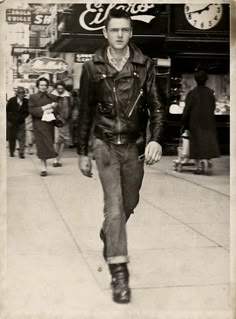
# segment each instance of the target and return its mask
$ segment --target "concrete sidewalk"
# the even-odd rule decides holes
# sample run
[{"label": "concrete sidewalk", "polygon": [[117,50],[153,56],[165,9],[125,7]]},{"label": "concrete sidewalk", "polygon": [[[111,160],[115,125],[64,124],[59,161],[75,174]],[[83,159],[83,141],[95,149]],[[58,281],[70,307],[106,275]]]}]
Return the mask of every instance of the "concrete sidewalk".
[{"label": "concrete sidewalk", "polygon": [[102,218],[102,192],[96,169],[92,179],[85,178],[79,173],[76,156],[68,150],[62,168],[53,168],[50,163],[49,176],[43,178],[39,176],[38,159],[33,155],[23,160],[16,158],[8,158],[8,271],[7,275],[8,297],[5,306],[5,318],[66,318],[87,319],[122,318],[154,319],[177,318],[213,318],[226,319],[230,318],[229,291],[228,287],[229,277],[229,157],[223,157],[215,161],[214,176],[195,176],[191,172],[181,173],[171,172],[171,163],[174,157],[164,157],[160,163],[152,167],[146,167],[146,173],[141,193],[140,204],[128,225],[131,283],[133,299],[130,305],[118,305],[111,301],[110,278],[107,267],[101,256],[102,246],[98,236]]}]

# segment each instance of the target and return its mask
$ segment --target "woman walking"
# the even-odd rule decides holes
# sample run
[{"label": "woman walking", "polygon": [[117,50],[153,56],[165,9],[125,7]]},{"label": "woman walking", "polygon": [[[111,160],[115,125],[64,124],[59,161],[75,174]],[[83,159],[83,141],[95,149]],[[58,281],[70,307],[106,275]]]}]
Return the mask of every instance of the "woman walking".
[{"label": "woman walking", "polygon": [[219,157],[219,149],[216,132],[216,126],[214,112],[216,104],[215,101],[214,91],[206,86],[205,85],[208,77],[205,71],[202,70],[195,73],[194,78],[198,85],[187,94],[185,108],[183,114],[183,127],[190,131],[190,158],[195,159],[196,165],[196,169],[195,174],[201,174],[202,172],[201,163],[206,163],[206,172],[211,166],[211,159],[214,158]]},{"label": "woman walking", "polygon": [[55,149],[58,155],[53,164],[54,167],[61,167],[62,165],[62,156],[63,150],[65,145],[69,146],[71,138],[70,135],[69,121],[70,121],[73,104],[73,100],[71,95],[65,88],[65,84],[63,81],[59,81],[55,84],[55,88],[56,89],[51,92],[56,98],[57,104],[58,102],[57,110],[64,124],[60,127],[56,128],[55,145]]},{"label": "woman walking", "polygon": [[36,85],[38,89],[38,93],[30,95],[29,102],[29,112],[32,116],[35,137],[35,141],[37,150],[37,155],[41,161],[41,171],[40,176],[47,176],[47,159],[54,158],[58,155],[57,154],[54,149],[54,126],[53,122],[55,119],[53,112],[57,105],[55,96],[49,93],[48,92],[49,82],[47,78],[42,77],[37,80]]}]

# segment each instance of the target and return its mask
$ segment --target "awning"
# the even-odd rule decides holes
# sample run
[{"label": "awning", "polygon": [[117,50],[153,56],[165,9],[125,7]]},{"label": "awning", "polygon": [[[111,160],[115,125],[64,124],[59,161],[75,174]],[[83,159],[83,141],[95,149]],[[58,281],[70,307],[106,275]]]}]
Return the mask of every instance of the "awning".
[{"label": "awning", "polygon": [[[95,34],[91,35],[83,34],[61,33],[57,41],[53,43],[49,49],[52,52],[66,52],[93,53],[100,47],[106,44],[106,40],[104,39],[102,35]],[[164,49],[165,37],[164,35],[157,35],[155,36],[133,36],[132,42],[138,46],[144,54],[150,55],[150,50],[152,56],[158,56],[164,53]]]}]

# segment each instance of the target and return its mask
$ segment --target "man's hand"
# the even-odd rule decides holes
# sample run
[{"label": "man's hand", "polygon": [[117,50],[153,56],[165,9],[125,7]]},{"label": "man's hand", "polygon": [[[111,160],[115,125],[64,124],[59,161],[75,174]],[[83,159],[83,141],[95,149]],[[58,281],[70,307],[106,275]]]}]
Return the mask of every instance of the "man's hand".
[{"label": "man's hand", "polygon": [[161,159],[162,153],[162,148],[160,144],[154,141],[152,141],[148,143],[145,149],[145,163],[148,165],[152,165],[156,163]]},{"label": "man's hand", "polygon": [[87,177],[92,177],[92,162],[90,157],[88,156],[83,155],[79,155],[79,168],[83,175]]}]

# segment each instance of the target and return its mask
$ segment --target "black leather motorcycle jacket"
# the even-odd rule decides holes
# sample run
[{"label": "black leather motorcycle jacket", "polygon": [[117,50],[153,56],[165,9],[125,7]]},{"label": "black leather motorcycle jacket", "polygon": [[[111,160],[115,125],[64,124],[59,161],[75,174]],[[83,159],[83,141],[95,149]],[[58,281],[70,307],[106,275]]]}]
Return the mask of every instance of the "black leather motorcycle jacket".
[{"label": "black leather motorcycle jacket", "polygon": [[100,49],[96,52],[91,61],[86,62],[83,66],[80,85],[80,104],[78,124],[78,154],[87,155],[88,151],[88,145],[92,130],[96,137],[108,142],[116,144],[123,144],[136,141],[141,135],[145,137],[148,117],[150,121],[150,141],[160,142],[163,129],[163,123],[164,109],[159,100],[156,88],[155,70],[154,65],[151,59],[143,55],[139,49],[133,45],[130,45],[130,57],[123,69],[119,72],[108,62],[107,55],[107,48]]}]

